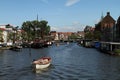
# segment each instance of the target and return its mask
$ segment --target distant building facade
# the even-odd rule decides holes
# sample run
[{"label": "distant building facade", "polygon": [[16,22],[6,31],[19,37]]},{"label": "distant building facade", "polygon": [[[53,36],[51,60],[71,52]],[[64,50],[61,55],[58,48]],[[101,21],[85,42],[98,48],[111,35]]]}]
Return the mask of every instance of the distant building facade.
[{"label": "distant building facade", "polygon": [[115,23],[116,21],[110,16],[110,12],[107,12],[107,15],[101,19],[101,21],[97,24],[95,26],[95,31],[100,31],[101,35],[100,40],[103,41],[114,41],[114,33]]},{"label": "distant building facade", "polygon": [[[13,36],[11,34],[11,40],[10,38],[10,34],[15,33],[16,33],[16,37],[15,35],[16,39],[15,41],[17,42],[23,39],[21,37],[21,31],[23,30],[19,30],[17,29],[16,31],[12,29],[15,28],[11,25],[9,24],[5,25],[0,25],[1,37],[0,35],[1,39],[0,44],[4,44],[11,45],[13,44],[13,39],[12,38]],[[18,38],[17,39],[17,37],[18,37]]]},{"label": "distant building facade", "polygon": [[71,34],[74,32],[61,32],[51,31],[50,33],[53,38],[53,40],[68,40],[68,37],[72,35]]},{"label": "distant building facade", "polygon": [[79,38],[84,38],[84,31],[72,32],[61,32],[51,31],[50,34],[53,38],[53,40],[68,40],[69,38],[69,36],[73,35],[73,34],[77,36],[79,36]]},{"label": "distant building facade", "polygon": [[78,31],[77,33],[80,38],[83,39],[85,35],[84,32],[85,31]]},{"label": "distant building facade", "polygon": [[7,25],[0,25],[1,35],[1,39],[2,39],[4,40],[0,42],[2,44],[3,43],[7,43],[7,39],[8,33],[10,29],[11,28],[7,29],[6,26]]},{"label": "distant building facade", "polygon": [[120,42],[120,15],[117,20],[115,31],[116,31],[115,38],[116,36],[115,40],[116,42]]}]

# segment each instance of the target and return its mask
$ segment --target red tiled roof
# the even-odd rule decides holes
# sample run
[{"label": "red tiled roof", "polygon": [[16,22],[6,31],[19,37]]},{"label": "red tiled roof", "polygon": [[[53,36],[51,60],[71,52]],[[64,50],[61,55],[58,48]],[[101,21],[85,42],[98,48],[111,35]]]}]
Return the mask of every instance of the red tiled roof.
[{"label": "red tiled roof", "polygon": [[4,28],[0,28],[0,30],[5,31],[3,30],[7,30]]}]

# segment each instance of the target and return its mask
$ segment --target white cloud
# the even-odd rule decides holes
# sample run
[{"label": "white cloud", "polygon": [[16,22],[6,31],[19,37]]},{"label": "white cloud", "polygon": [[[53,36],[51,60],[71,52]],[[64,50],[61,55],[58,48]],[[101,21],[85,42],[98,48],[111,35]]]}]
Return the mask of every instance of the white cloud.
[{"label": "white cloud", "polygon": [[72,32],[83,31],[85,26],[86,25],[83,25],[76,21],[77,22],[73,22],[73,24],[68,26],[68,25],[60,27],[51,27],[52,32],[53,31],[62,32]]},{"label": "white cloud", "polygon": [[96,23],[100,22],[100,19],[96,19],[94,22],[94,24],[98,24]]},{"label": "white cloud", "polygon": [[75,22],[74,20],[73,25],[80,25],[80,22],[76,21]]},{"label": "white cloud", "polygon": [[51,27],[51,31],[59,31],[59,28],[57,27]]},{"label": "white cloud", "polygon": [[68,6],[68,7],[73,5],[79,2],[81,0],[67,0],[66,4],[64,5]]},{"label": "white cloud", "polygon": [[71,24],[62,25],[60,26],[61,25],[57,26],[52,25],[54,26],[51,26],[51,31],[64,32],[72,32],[83,31],[86,25],[80,23],[80,21],[76,20],[74,21],[72,21]]},{"label": "white cloud", "polygon": [[48,3],[48,0],[40,0],[44,3]]},{"label": "white cloud", "polygon": [[70,31],[71,30],[67,27],[51,27],[51,31],[64,32]]}]

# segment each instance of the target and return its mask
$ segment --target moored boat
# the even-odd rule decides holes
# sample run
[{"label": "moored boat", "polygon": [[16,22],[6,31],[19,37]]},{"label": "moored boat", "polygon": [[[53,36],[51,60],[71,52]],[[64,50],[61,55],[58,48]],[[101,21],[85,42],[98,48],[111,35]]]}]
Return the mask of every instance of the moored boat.
[{"label": "moored boat", "polygon": [[49,67],[51,63],[51,58],[49,57],[43,57],[39,59],[32,62],[32,65],[34,69],[43,69]]},{"label": "moored boat", "polygon": [[13,47],[9,48],[9,50],[18,51],[20,51],[22,48],[22,46],[11,46]]}]

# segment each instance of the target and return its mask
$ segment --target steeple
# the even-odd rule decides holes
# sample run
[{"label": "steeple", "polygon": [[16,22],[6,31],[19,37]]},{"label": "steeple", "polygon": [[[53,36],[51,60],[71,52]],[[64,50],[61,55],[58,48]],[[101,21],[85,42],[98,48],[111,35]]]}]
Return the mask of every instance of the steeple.
[{"label": "steeple", "polygon": [[103,13],[102,11],[101,20],[103,20],[104,16],[103,17]]}]

